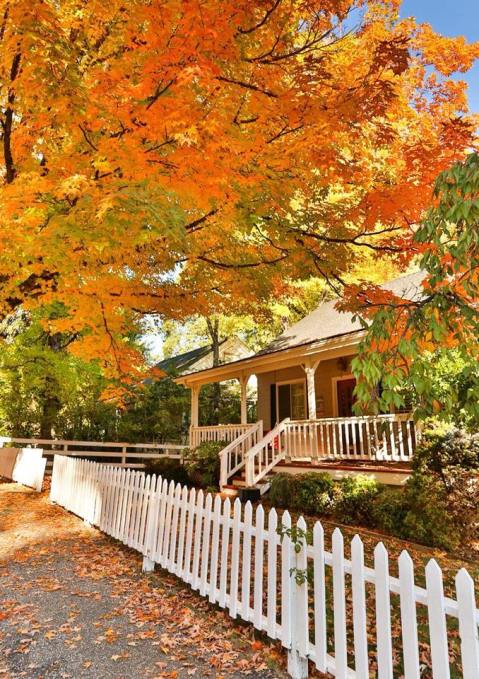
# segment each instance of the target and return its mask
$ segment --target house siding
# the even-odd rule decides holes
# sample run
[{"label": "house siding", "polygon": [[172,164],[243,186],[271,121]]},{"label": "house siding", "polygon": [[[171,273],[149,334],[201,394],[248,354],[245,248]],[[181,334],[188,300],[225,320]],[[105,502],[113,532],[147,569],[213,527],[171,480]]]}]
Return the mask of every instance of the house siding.
[{"label": "house siding", "polygon": [[[334,417],[333,392],[333,378],[347,377],[350,373],[350,356],[343,359],[332,359],[321,362],[316,371],[315,377],[318,417]],[[266,431],[275,425],[271,421],[271,404],[270,399],[271,385],[281,382],[286,382],[305,378],[305,373],[300,365],[264,373],[257,374],[258,386],[258,419],[263,421],[263,425]],[[318,409],[322,403],[322,410]]]}]

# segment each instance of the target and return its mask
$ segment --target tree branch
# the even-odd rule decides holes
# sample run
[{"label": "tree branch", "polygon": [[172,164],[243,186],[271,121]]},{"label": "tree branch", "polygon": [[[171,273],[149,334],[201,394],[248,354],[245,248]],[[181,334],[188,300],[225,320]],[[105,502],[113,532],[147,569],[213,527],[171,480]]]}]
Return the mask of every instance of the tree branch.
[{"label": "tree branch", "polygon": [[263,26],[268,21],[270,17],[279,6],[282,0],[276,0],[270,9],[268,9],[263,17],[257,24],[245,29],[240,27],[238,30],[239,33],[243,35],[247,35],[257,30]]}]

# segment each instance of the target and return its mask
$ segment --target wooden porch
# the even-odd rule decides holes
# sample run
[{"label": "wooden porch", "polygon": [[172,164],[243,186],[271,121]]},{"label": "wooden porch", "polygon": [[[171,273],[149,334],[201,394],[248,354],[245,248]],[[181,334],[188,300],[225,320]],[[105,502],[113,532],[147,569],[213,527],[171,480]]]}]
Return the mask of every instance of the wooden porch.
[{"label": "wooden porch", "polygon": [[297,473],[315,469],[327,471],[337,478],[356,473],[370,473],[392,479],[394,483],[402,482],[409,472],[411,459],[418,441],[419,434],[411,415],[406,413],[342,418],[324,418],[305,420],[284,419],[263,437],[263,423],[203,427],[193,426],[190,433],[190,445],[196,445],[206,440],[225,441],[226,445],[221,452],[221,487],[226,488],[239,479],[247,488],[260,487],[267,482],[269,475],[278,471]]}]

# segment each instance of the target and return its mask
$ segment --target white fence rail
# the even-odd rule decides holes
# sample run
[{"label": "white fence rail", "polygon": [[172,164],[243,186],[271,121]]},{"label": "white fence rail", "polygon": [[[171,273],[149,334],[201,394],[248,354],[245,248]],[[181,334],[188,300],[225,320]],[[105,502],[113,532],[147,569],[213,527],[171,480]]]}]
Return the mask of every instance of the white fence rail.
[{"label": "white fence rail", "polygon": [[86,441],[9,437],[0,437],[0,448],[14,444],[36,448],[40,447],[48,461],[47,467],[52,465],[54,455],[65,455],[86,458],[91,457],[103,459],[111,464],[133,468],[143,468],[142,459],[158,459],[167,457],[181,459],[183,451],[187,446],[175,444],[112,442]]},{"label": "white fence rail", "polygon": [[339,418],[324,418],[315,420],[291,421],[286,424],[286,457],[292,459],[306,459],[319,460],[323,458],[334,459],[383,461],[392,462],[407,462],[411,460],[418,438],[418,434],[415,423],[410,414],[386,414],[382,415]]},{"label": "white fence rail", "polygon": [[[391,575],[387,551],[381,543],[376,546],[372,566],[366,565],[363,544],[358,536],[352,540],[349,559],[345,553],[343,536],[338,528],[334,531],[331,551],[326,550],[323,529],[318,521],[310,532],[302,517],[293,527],[287,511],[280,519],[273,508],[266,516],[261,504],[254,512],[252,505],[215,497],[130,470],[110,467],[92,462],[56,456],[52,481],[51,499],[144,555],[144,568],[149,571],[156,563],[182,579],[210,601],[228,610],[233,618],[240,617],[282,644],[288,651],[290,676],[302,679],[308,675],[308,659],[321,671],[343,679],[350,678],[367,679],[371,676],[387,679],[399,676],[409,679],[432,675],[436,679],[449,679],[451,675],[472,679],[479,678],[478,611],[476,607],[473,582],[466,570],[460,570],[455,579],[456,598],[445,597],[441,570],[433,559],[425,568],[425,586],[416,585],[413,563],[407,551],[400,555],[398,577]],[[430,659],[432,669],[424,674],[425,658]]]},{"label": "white fence rail", "polygon": [[257,425],[250,423],[247,424],[228,424],[205,426],[191,426],[190,429],[190,438],[189,436],[190,446],[193,448],[203,442],[210,441],[220,442],[219,441],[231,442]]},{"label": "white fence rail", "polygon": [[251,448],[246,455],[246,485],[249,487],[254,486],[264,479],[269,472],[282,460],[286,457],[288,449],[287,445],[286,428],[290,421],[289,418],[279,423]]}]

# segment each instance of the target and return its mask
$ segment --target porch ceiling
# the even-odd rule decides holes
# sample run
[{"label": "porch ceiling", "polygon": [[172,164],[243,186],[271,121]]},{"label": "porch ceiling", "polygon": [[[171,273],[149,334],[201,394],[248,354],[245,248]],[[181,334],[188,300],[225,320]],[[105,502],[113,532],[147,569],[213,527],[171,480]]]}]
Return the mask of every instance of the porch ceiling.
[{"label": "porch ceiling", "polygon": [[175,382],[189,387],[240,378],[254,374],[259,374],[285,368],[354,354],[359,343],[364,336],[364,331],[358,331],[328,339],[316,341],[282,350],[279,350],[265,354],[259,354],[215,367],[176,377]]}]

